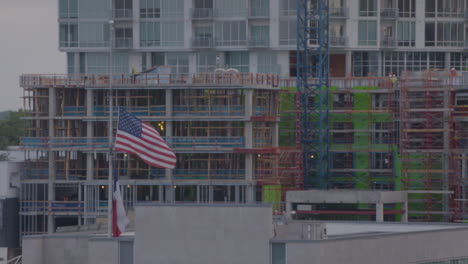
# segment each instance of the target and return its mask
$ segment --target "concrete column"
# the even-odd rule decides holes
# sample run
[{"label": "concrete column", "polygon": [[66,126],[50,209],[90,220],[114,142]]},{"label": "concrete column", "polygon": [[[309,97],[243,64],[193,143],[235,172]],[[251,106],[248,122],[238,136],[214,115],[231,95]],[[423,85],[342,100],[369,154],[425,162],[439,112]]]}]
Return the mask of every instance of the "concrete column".
[{"label": "concrete column", "polygon": [[165,113],[166,118],[172,118],[173,112],[173,90],[165,90]]},{"label": "concrete column", "polygon": [[345,74],[348,75],[352,75],[352,51],[346,51],[345,66]]},{"label": "concrete column", "polygon": [[253,113],[253,90],[245,90],[245,117],[248,119],[250,119]]},{"label": "concrete column", "polygon": [[[191,53],[188,55],[189,71],[189,75],[192,76],[197,72],[197,68],[196,53]],[[192,80],[190,77],[189,79],[190,83]]]},{"label": "concrete column", "polygon": [[376,222],[384,222],[384,204],[382,203],[377,203],[376,206]]},{"label": "concrete column", "polygon": [[450,65],[450,52],[446,52],[445,55],[445,69],[449,70],[451,68]]},{"label": "concrete column", "polygon": [[74,73],[76,74],[80,73],[80,57],[78,52],[74,52],[76,53],[73,53],[74,59]]},{"label": "concrete column", "polygon": [[159,185],[158,188],[159,192],[158,190],[158,198],[159,202],[164,202],[164,187],[163,185]]},{"label": "concrete column", "polygon": [[132,31],[133,37],[133,46],[135,49],[139,49],[140,47],[140,19],[139,21],[140,13],[140,1],[132,1],[132,8],[133,6],[132,12],[133,18],[134,18],[132,23],[133,33]]},{"label": "concrete column", "polygon": [[169,186],[164,186],[165,190],[165,202],[169,203],[173,203],[175,200],[175,198],[174,185],[167,185]]},{"label": "concrete column", "polygon": [[382,57],[382,52],[378,51],[377,53],[378,55],[377,57],[378,61],[378,65],[377,76],[383,76],[382,61],[383,60]]},{"label": "concrete column", "polygon": [[255,203],[255,186],[253,185],[250,185],[246,186],[246,203]]},{"label": "concrete column", "polygon": [[[172,143],[171,142],[170,138],[173,136],[173,122],[171,121],[166,121],[165,124],[165,131],[166,139],[170,139],[168,141],[168,143]],[[172,180],[173,178],[173,170],[171,169],[165,169],[165,178],[168,180]]]},{"label": "concrete column", "polygon": [[[93,153],[87,153],[86,156],[86,177],[88,181],[89,181],[93,180],[94,166],[94,158]],[[92,117],[94,114],[94,108],[93,91],[91,90],[86,90],[86,114],[88,118]],[[94,137],[94,133],[93,128],[94,122],[88,120],[86,124],[86,134],[88,138]]]},{"label": "concrete column", "polygon": [[279,147],[279,122],[278,124],[277,122],[273,124],[272,133],[272,147]]},{"label": "concrete column", "polygon": [[258,71],[258,56],[257,52],[253,51],[252,50],[249,54],[249,71],[252,72],[257,73]]},{"label": "concrete column", "polygon": [[406,223],[408,222],[408,202],[404,202],[402,205],[403,208],[401,208],[405,211],[402,215],[401,218],[401,222]]},{"label": "concrete column", "polygon": [[146,65],[147,69],[152,68],[153,65],[152,64],[151,52],[147,52],[146,55]]},{"label": "concrete column", "polygon": [[[48,165],[48,202],[50,203],[55,200],[55,191],[54,184],[56,176],[55,151],[49,150]],[[56,115],[56,88],[49,88],[49,103],[48,134],[50,138],[55,137],[54,119]],[[47,229],[48,233],[52,233],[55,231],[55,227],[54,218],[51,212],[49,210],[48,215],[48,222]]]},{"label": "concrete column", "polygon": [[[191,37],[193,36],[192,31],[192,19],[184,19],[184,45],[185,49],[190,49],[191,47]],[[190,13],[193,5],[192,4],[193,1],[187,0],[185,0],[184,3],[184,18],[191,17],[191,15]]]},{"label": "concrete column", "polygon": [[[273,48],[277,48],[279,45],[279,17],[280,1],[270,1],[270,22],[269,20],[270,26],[270,46]],[[286,64],[284,65],[288,65],[290,64]]]}]

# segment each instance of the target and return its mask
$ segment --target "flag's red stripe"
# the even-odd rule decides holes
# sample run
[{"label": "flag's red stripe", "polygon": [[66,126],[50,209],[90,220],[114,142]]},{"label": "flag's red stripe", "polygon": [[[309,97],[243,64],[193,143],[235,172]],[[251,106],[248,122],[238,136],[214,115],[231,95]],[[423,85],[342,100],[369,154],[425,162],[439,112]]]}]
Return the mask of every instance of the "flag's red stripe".
[{"label": "flag's red stripe", "polygon": [[[119,133],[117,139],[121,138],[125,140],[131,141],[132,143],[136,144],[147,151],[158,153],[162,153],[161,155],[165,156],[169,155],[168,158],[175,158],[175,154],[169,149],[165,149],[155,146],[153,142],[138,138],[126,133]],[[136,148],[135,148],[135,149],[139,150]]]},{"label": "flag's red stripe", "polygon": [[[176,163],[160,162],[151,160],[143,155],[132,151],[132,150],[124,146],[120,147],[122,148],[116,148],[116,150],[119,150],[127,153],[134,154],[141,158],[148,164],[155,167],[162,168],[174,168]],[[157,163],[154,162],[159,162]]]},{"label": "flag's red stripe", "polygon": [[[146,156],[156,161],[164,164],[168,164],[172,166],[175,165],[176,161],[175,159],[165,160],[160,158],[160,156],[156,156],[152,155],[149,153],[144,153],[140,150],[136,149],[132,145],[125,142],[120,141],[116,141],[116,150],[120,150],[126,152],[128,152],[128,148],[134,151],[134,152],[130,154],[135,154],[147,161],[153,163],[150,165],[155,165],[156,167],[160,167],[164,165],[160,165],[162,164],[157,165],[152,162],[145,157]],[[119,145],[125,148],[119,148],[118,144]]]},{"label": "flag's red stripe", "polygon": [[142,136],[141,138],[147,142],[153,144],[157,144],[162,148],[166,149],[172,152],[172,151],[166,143],[159,138],[155,138],[154,135],[150,134],[145,131],[142,132]]},{"label": "flag's red stripe", "polygon": [[113,237],[118,237],[121,233],[118,227],[117,222],[117,206],[116,201],[117,200],[113,199],[112,204],[112,229]]},{"label": "flag's red stripe", "polygon": [[173,155],[173,153],[162,152],[159,148],[154,148],[153,146],[145,144],[145,143],[138,139],[135,139],[124,134],[121,134],[117,140],[116,145],[117,143],[121,144],[125,142],[123,142],[118,139],[123,139],[128,141],[143,148],[143,150],[127,144],[128,147],[130,147],[136,151],[139,152],[147,151],[152,156],[156,155],[155,157],[159,158],[163,158],[164,157],[170,160],[174,159],[176,155]]}]

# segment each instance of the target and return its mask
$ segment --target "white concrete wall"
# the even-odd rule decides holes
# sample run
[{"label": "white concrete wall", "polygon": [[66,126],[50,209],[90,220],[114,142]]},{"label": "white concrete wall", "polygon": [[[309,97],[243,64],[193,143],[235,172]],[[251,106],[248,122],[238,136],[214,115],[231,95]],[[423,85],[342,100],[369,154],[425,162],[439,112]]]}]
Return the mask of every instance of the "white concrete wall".
[{"label": "white concrete wall", "polygon": [[399,234],[384,236],[376,236],[361,238],[322,241],[307,243],[286,243],[286,263],[302,263],[307,258],[311,264],[319,263],[336,264],[346,263],[351,264],[374,263],[384,264],[409,263],[459,257],[466,257],[468,250],[468,229],[455,230],[449,230],[429,232]]},{"label": "white concrete wall", "polygon": [[[0,161],[0,197],[11,198],[18,197],[18,189],[13,187],[15,185],[19,185],[19,180],[21,168],[21,162],[4,161]],[[12,183],[13,185],[9,185]]]},{"label": "white concrete wall", "polygon": [[28,237],[23,239],[23,264],[110,264],[119,264],[119,256],[118,245],[119,239],[95,238],[91,236],[84,236],[72,235],[60,236],[56,236],[42,237],[44,236]]},{"label": "white concrete wall", "polygon": [[174,205],[162,205],[160,206],[144,206],[136,207],[135,240],[135,264],[174,263],[204,264],[209,263],[237,264],[244,263],[269,264],[269,240],[272,236],[271,207],[237,207]]}]

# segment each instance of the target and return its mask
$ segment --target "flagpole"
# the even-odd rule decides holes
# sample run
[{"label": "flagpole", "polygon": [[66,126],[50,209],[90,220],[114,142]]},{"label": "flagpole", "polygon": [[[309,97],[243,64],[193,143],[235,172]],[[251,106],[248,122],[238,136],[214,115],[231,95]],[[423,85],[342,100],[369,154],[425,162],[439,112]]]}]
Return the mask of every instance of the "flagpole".
[{"label": "flagpole", "polygon": [[113,191],[113,134],[113,98],[112,91],[113,69],[113,39],[114,21],[110,19],[109,24],[110,37],[109,42],[110,51],[109,54],[109,81],[108,79],[109,85],[109,122],[108,129],[109,127],[108,133],[109,143],[108,166],[109,164],[108,173],[108,227],[107,229],[108,237],[112,237],[112,213]]}]

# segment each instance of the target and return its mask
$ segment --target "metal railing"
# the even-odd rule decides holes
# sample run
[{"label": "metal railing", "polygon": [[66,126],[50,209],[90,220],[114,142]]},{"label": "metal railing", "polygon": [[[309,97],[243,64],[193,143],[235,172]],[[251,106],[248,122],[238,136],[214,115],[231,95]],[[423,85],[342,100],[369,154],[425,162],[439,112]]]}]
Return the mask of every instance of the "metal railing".
[{"label": "metal railing", "polygon": [[397,46],[396,39],[392,37],[384,37],[381,41],[381,47],[386,48],[393,48]]},{"label": "metal railing", "polygon": [[1,261],[0,264],[22,264],[22,255],[18,255],[20,256],[17,256],[6,261]]},{"label": "metal railing", "polygon": [[113,19],[119,20],[126,19],[132,19],[133,15],[133,10],[131,9],[114,9],[112,13]]},{"label": "metal railing", "polygon": [[345,47],[347,43],[347,37],[343,36],[331,36],[330,38],[330,42],[329,42],[331,47]]},{"label": "metal railing", "polygon": [[381,8],[380,16],[383,18],[387,18],[394,19],[398,18],[398,8],[383,8],[382,10]]},{"label": "metal railing", "polygon": [[213,18],[214,14],[213,9],[211,8],[193,8],[192,10],[191,8],[192,19],[209,19]]},{"label": "metal railing", "polygon": [[195,48],[212,48],[213,46],[213,38],[211,37],[196,37],[192,38],[192,47]]},{"label": "metal railing", "polygon": [[183,84],[200,85],[213,85],[217,86],[221,85],[232,86],[245,86],[261,88],[279,88],[279,76],[271,74],[251,73],[207,73],[185,74],[160,74],[146,73],[144,74],[114,74],[111,79],[108,75],[94,75],[90,74],[86,75],[78,74],[28,74],[20,76],[20,86],[24,88],[43,87],[67,87],[74,88],[79,87],[106,88],[109,84],[109,79],[115,87],[136,87],[179,86]]},{"label": "metal railing", "polygon": [[83,212],[84,205],[84,201],[40,201],[34,200],[36,201],[24,201],[24,200],[20,202],[20,212],[24,213],[31,212],[56,212],[54,213],[66,212],[70,213],[71,212],[78,213]]},{"label": "metal railing", "polygon": [[121,48],[132,48],[133,46],[133,38],[116,38],[115,40],[114,47],[118,49]]},{"label": "metal railing", "polygon": [[250,9],[249,10],[249,17],[268,17],[269,15],[269,9],[267,8],[252,8]]},{"label": "metal railing", "polygon": [[270,42],[268,38],[261,38],[255,37],[257,38],[250,38],[249,42],[249,46],[252,47],[265,47],[265,48],[270,46]]},{"label": "metal railing", "polygon": [[247,46],[247,41],[246,39],[242,40],[243,39],[235,40],[230,40],[220,39],[216,39],[215,42],[215,46]]},{"label": "metal railing", "polygon": [[346,8],[343,7],[339,8],[329,8],[329,13],[331,18],[347,18],[348,16],[348,9]]}]

